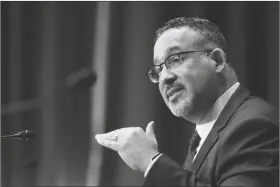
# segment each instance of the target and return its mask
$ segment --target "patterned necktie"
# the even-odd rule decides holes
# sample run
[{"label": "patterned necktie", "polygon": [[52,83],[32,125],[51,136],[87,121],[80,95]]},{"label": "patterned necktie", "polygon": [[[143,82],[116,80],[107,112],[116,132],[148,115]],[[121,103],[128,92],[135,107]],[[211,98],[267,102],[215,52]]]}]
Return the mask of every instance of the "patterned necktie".
[{"label": "patterned necktie", "polygon": [[193,134],[191,139],[190,142],[188,153],[187,159],[186,160],[184,166],[185,169],[190,169],[191,166],[193,162],[194,159],[194,155],[195,156],[197,152],[197,148],[199,145],[201,139],[198,133],[197,132],[196,130]]}]

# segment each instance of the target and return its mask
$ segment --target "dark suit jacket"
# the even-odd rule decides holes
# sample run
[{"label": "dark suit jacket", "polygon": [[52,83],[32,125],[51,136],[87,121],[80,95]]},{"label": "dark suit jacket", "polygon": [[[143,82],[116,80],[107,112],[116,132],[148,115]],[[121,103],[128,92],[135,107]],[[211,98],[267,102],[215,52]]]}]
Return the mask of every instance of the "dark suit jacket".
[{"label": "dark suit jacket", "polygon": [[221,113],[191,166],[184,169],[166,155],[162,155],[155,163],[144,180],[143,186],[156,186],[160,185],[169,186],[262,186],[266,187],[279,186],[279,129],[277,113],[267,102],[259,98],[250,96],[249,91],[244,88],[239,86],[239,87],[230,99]]}]

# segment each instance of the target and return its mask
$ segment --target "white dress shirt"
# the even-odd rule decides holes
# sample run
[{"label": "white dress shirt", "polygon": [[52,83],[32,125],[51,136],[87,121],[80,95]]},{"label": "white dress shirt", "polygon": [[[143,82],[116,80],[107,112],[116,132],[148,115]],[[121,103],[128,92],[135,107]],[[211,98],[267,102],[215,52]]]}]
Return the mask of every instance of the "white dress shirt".
[{"label": "white dress shirt", "polygon": [[[240,84],[239,81],[232,86],[218,98],[198,125],[197,123],[196,125],[196,129],[201,139],[198,148],[197,146],[197,151],[195,157],[194,155],[194,159],[195,159],[199,151],[206,139],[212,128],[219,116],[221,112],[230,98],[236,90]],[[144,175],[146,177],[149,171],[152,167],[153,165],[158,159],[162,154],[160,154],[152,161],[151,162],[145,172]]]}]

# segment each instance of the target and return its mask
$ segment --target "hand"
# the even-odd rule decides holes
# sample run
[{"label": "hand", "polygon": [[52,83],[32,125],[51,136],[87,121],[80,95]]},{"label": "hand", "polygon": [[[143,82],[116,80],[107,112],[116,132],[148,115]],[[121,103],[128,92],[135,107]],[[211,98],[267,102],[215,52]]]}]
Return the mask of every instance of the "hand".
[{"label": "hand", "polygon": [[97,134],[95,137],[98,143],[101,145],[111,149],[117,151],[120,156],[128,166],[135,170],[144,172],[147,168],[151,161],[153,156],[155,156],[158,152],[158,146],[154,132],[154,123],[153,121],[148,124],[146,128],[146,133],[142,128],[138,127],[131,127],[118,129],[104,134]]}]

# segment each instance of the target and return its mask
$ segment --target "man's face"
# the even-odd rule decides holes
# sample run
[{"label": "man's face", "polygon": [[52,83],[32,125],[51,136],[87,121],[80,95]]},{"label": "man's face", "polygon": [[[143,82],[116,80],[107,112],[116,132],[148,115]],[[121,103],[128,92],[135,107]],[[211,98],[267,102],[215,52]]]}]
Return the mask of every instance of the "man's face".
[{"label": "man's face", "polygon": [[[218,81],[217,83],[216,67],[216,63],[210,58],[206,52],[198,52],[196,53],[184,54],[182,64],[179,68],[167,70],[164,64],[159,80],[159,90],[166,104],[174,115],[178,117],[183,117],[189,121],[193,121],[202,116],[206,112],[216,99]],[[170,55],[180,52],[199,50],[204,50],[203,46],[199,49],[194,47],[199,42],[200,34],[187,27],[182,27],[181,29],[173,28],[166,31],[159,37],[154,47],[154,64],[159,64],[165,60]]]}]

